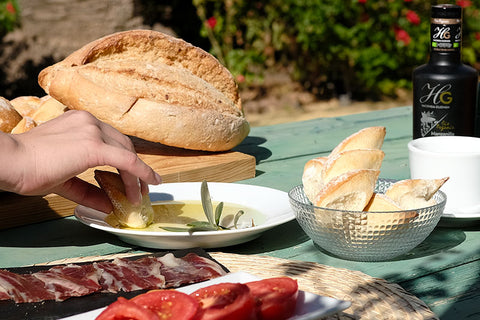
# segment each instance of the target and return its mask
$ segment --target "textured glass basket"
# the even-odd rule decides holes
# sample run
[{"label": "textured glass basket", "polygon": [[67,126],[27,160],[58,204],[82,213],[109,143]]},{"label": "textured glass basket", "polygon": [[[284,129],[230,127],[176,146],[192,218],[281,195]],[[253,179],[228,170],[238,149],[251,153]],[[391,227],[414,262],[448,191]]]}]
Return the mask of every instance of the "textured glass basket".
[{"label": "textured glass basket", "polygon": [[[413,210],[382,212],[345,211],[318,207],[313,206],[304,193],[303,186],[299,185],[288,192],[289,199],[297,220],[304,231],[318,246],[334,255],[344,259],[360,261],[382,261],[392,259],[408,252],[425,240],[439,222],[446,203],[446,194],[439,190],[434,196],[437,204],[432,206]],[[385,179],[379,179],[375,191],[383,194],[395,180]]]}]

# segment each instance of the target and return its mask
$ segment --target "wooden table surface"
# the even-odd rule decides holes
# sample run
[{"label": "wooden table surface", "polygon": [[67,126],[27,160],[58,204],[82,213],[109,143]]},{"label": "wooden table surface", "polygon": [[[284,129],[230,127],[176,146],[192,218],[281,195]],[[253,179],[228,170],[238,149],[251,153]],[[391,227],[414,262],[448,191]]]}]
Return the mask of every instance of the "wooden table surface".
[{"label": "wooden table surface", "polygon": [[[355,262],[336,258],[318,249],[304,233],[295,221],[279,226],[263,234],[260,238],[244,244],[213,250],[229,253],[263,255],[294,260],[318,262],[325,265],[359,271],[371,276],[397,283],[426,303],[440,319],[472,319],[480,317],[480,221],[464,226],[437,227],[423,243],[404,256],[385,262]],[[274,188],[285,191],[300,183],[304,165],[309,159],[328,154],[339,142],[349,135],[365,127],[382,125],[388,129],[383,148],[386,154],[379,177],[399,179],[409,178],[407,143],[412,139],[411,107],[403,107],[334,118],[326,118],[269,126],[252,128],[250,135],[235,150],[255,156],[257,162],[255,178],[237,182]],[[72,217],[54,220],[0,231],[0,268],[22,266],[75,257],[111,254],[140,250],[118,240],[115,236],[85,226]]]}]

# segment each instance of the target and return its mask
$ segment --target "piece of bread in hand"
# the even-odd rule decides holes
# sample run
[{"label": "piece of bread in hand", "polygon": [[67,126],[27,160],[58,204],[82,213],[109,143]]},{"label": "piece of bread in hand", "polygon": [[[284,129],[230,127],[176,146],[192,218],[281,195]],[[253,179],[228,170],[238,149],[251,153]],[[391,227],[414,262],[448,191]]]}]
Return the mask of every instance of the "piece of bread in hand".
[{"label": "piece of bread in hand", "polygon": [[398,181],[393,184],[386,190],[385,195],[397,203],[401,208],[406,210],[422,208],[434,205],[436,204],[433,196],[449,178],[449,177],[438,179],[409,179]]},{"label": "piece of bread in hand", "polygon": [[328,158],[326,157],[320,157],[309,160],[305,165],[302,177],[302,182],[305,194],[310,201],[313,202],[316,196],[320,191],[323,187],[322,176],[321,172],[324,164]]},{"label": "piece of bread in hand", "polygon": [[334,155],[347,150],[362,149],[381,149],[383,144],[386,133],[386,128],[382,126],[375,126],[373,127],[368,127],[360,130],[346,138],[341,142],[332,150],[331,155]]},{"label": "piece of bread in hand", "polygon": [[22,116],[17,112],[10,102],[10,101],[0,96],[0,131],[7,133],[10,133],[13,128],[22,120]]},{"label": "piece of bread in hand", "polygon": [[369,169],[380,170],[385,155],[382,150],[376,149],[353,149],[351,150],[346,150],[328,157],[328,160],[324,164],[321,171],[321,178],[324,184],[328,183],[332,179],[349,171],[359,169]]},{"label": "piece of bread in hand", "polygon": [[139,205],[134,205],[127,199],[124,184],[119,174],[112,172],[100,170],[95,170],[94,175],[95,179],[108,196],[113,206],[113,214],[121,225],[132,228],[146,228],[153,220],[154,212],[151,203],[150,198],[148,194],[142,196],[142,203]]},{"label": "piece of bread in hand", "polygon": [[369,202],[373,194],[380,171],[381,170],[363,169],[349,171],[330,180],[316,196],[313,205],[320,207],[334,209],[356,211],[363,211]]},{"label": "piece of bread in hand", "polygon": [[102,121],[106,122],[125,134],[175,147],[209,151],[222,151],[229,150],[239,144],[249,133],[249,125],[244,116],[237,85],[231,73],[211,54],[180,39],[153,30],[132,30],[111,34],[87,44],[63,60],[41,71],[39,75],[39,85],[50,95],[71,109],[86,110]]}]

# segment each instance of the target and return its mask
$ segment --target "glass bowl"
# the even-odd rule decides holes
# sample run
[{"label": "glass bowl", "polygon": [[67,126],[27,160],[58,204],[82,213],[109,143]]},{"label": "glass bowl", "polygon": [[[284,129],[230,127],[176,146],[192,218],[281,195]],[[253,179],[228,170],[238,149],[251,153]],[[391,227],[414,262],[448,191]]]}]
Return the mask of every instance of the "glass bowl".
[{"label": "glass bowl", "polygon": [[[437,204],[432,206],[412,210],[381,212],[347,211],[317,207],[312,204],[304,193],[303,185],[298,185],[288,192],[289,199],[297,221],[306,234],[311,238],[316,245],[336,256],[345,259],[359,261],[383,261],[392,259],[408,252],[425,240],[439,222],[446,203],[446,194],[439,190],[434,196]],[[375,191],[383,194],[395,180],[387,179],[379,179]]]}]

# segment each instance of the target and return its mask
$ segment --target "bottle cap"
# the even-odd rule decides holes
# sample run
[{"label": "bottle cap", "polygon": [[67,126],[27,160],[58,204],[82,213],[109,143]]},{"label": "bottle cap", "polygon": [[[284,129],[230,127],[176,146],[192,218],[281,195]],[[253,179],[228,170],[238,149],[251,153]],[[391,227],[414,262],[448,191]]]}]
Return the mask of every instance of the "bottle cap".
[{"label": "bottle cap", "polygon": [[445,4],[438,4],[440,5],[436,5],[432,6],[431,11],[431,17],[434,18],[455,19],[461,19],[462,17],[462,7],[458,6],[459,5]]}]

